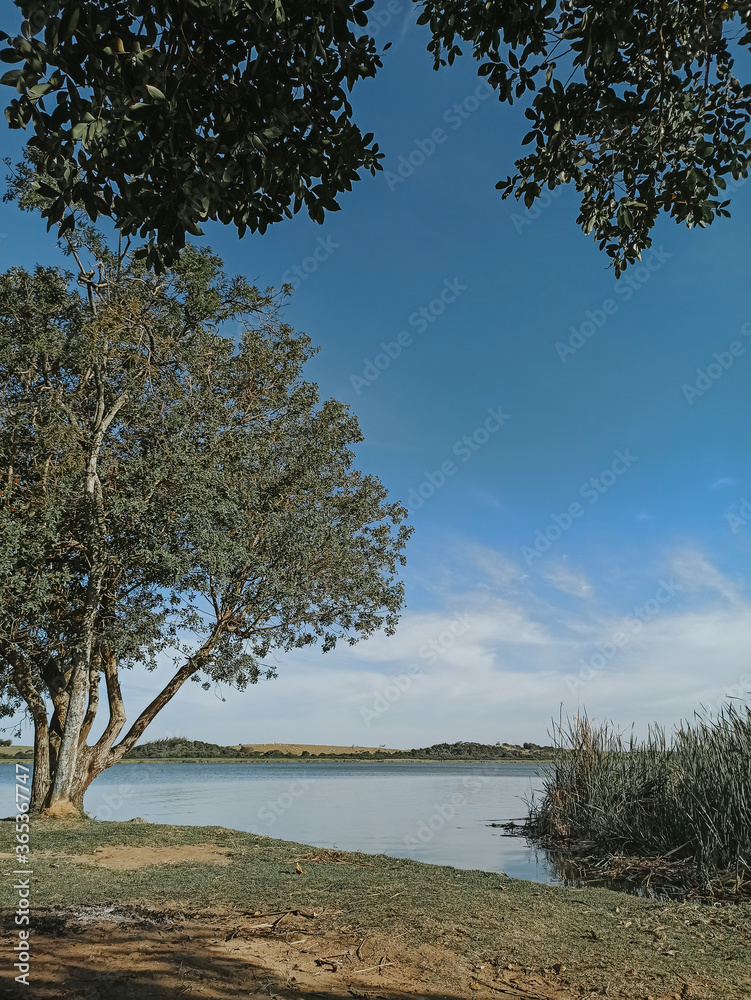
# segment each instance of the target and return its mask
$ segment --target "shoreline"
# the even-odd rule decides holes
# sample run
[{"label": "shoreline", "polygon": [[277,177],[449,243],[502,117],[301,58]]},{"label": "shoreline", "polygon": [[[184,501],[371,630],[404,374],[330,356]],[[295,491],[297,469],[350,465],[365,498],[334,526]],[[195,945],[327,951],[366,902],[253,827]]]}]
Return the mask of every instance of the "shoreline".
[{"label": "shoreline", "polygon": [[[395,757],[371,758],[351,756],[337,757],[302,757],[297,756],[267,758],[263,757],[253,758],[244,757],[232,758],[213,757],[209,758],[135,758],[125,759],[112,766],[120,764],[181,763],[255,763],[267,764],[290,763],[407,763],[449,764],[456,763],[537,764],[550,764],[554,762],[549,759],[542,760],[523,758],[516,759],[508,758],[399,758]],[[0,765],[26,761],[33,761],[33,757],[0,759]]]}]

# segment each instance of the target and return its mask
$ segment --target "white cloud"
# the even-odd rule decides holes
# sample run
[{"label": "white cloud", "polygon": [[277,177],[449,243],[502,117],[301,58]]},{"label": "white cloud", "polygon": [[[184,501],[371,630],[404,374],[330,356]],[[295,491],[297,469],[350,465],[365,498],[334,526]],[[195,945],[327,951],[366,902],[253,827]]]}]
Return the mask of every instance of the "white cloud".
[{"label": "white cloud", "polygon": [[[624,728],[634,721],[642,730],[651,719],[672,725],[704,704],[716,708],[725,695],[751,689],[751,601],[697,549],[685,548],[669,555],[658,570],[671,585],[666,589],[640,565],[623,577],[615,591],[627,595],[637,587],[651,596],[634,610],[632,596],[618,601],[596,593],[583,574],[560,563],[550,565],[539,579],[529,575],[502,554],[472,544],[443,551],[440,584],[427,594],[432,608],[406,611],[394,637],[378,635],[353,647],[343,646],[324,656],[317,650],[300,650],[275,656],[279,677],[239,693],[225,689],[206,692],[188,682],[147,732],[147,739],[176,734],[223,743],[288,741],[409,747],[456,740],[543,742],[562,705],[569,714],[584,706],[592,718],[611,719]],[[130,721],[165,683],[168,672],[126,671],[122,684]],[[558,606],[548,585],[566,595]],[[570,595],[588,598],[571,608]]]},{"label": "white cloud", "polygon": [[563,563],[559,563],[544,574],[544,579],[557,590],[581,598],[589,597],[593,593],[593,589],[583,574],[575,572]]},{"label": "white cloud", "polygon": [[741,599],[735,584],[717,570],[706,558],[703,554],[692,548],[684,548],[675,554],[671,561],[670,570],[689,591],[711,590],[716,592],[722,597],[735,604],[740,603]]}]

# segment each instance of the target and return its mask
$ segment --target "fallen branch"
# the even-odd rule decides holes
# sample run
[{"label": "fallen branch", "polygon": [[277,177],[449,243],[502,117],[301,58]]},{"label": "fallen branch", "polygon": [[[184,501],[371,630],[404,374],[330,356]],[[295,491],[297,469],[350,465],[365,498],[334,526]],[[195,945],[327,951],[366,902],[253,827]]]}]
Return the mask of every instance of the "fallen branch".
[{"label": "fallen branch", "polygon": [[388,962],[384,962],[381,960],[378,965],[358,970],[354,970],[352,974],[357,974],[375,970],[380,970],[384,967],[393,965],[396,963]]},{"label": "fallen branch", "polygon": [[525,987],[520,985],[513,985],[509,984],[508,988],[501,986],[495,986],[473,977],[474,982],[491,990],[497,992],[512,996],[519,997],[521,991],[523,991],[524,995],[532,1000],[549,1000],[538,992],[529,990]]},{"label": "fallen branch", "polygon": [[332,863],[363,867],[373,867],[372,863],[348,860],[342,857],[341,852],[335,851],[325,851],[321,852],[316,852],[290,859],[286,862],[298,864],[299,862],[316,863]]}]

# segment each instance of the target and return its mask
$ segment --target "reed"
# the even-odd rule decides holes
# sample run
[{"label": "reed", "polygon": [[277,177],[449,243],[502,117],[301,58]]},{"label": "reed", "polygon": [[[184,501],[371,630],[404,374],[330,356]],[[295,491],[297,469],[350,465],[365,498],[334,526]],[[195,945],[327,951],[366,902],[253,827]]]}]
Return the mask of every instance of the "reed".
[{"label": "reed", "polygon": [[586,842],[599,851],[630,856],[692,858],[699,876],[706,885],[720,876],[733,873],[738,886],[751,879],[751,708],[728,705],[717,716],[696,714],[691,722],[684,722],[668,736],[662,726],[650,726],[646,739],[625,738],[608,723],[595,724],[585,716],[559,722],[554,729],[554,765],[545,773],[542,796],[530,803],[527,830],[533,837],[552,844]]}]

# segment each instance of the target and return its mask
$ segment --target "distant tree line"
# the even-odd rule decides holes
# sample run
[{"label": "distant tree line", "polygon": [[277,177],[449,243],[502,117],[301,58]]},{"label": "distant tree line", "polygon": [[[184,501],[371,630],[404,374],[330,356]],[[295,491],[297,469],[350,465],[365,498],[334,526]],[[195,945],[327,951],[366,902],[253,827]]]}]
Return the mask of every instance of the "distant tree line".
[{"label": "distant tree line", "polygon": [[134,760],[191,758],[237,758],[260,759],[268,758],[297,759],[302,756],[311,759],[338,759],[345,755],[349,759],[388,759],[395,756],[418,759],[491,759],[495,760],[524,759],[548,759],[553,748],[527,743],[520,745],[500,744],[490,745],[473,742],[440,743],[427,747],[401,751],[397,755],[382,750],[362,751],[355,753],[330,753],[312,754],[305,750],[300,754],[278,750],[258,751],[192,740],[182,737],[173,737],[141,744],[130,750],[125,759]]},{"label": "distant tree line", "polygon": [[554,747],[540,746],[529,742],[519,745],[502,744],[488,745],[475,742],[456,742],[451,744],[445,743],[435,744],[429,747],[410,750],[404,754],[415,758],[446,759],[467,758],[490,759],[548,759]]},{"label": "distant tree line", "polygon": [[191,758],[207,758],[224,757],[235,758],[249,755],[245,751],[232,747],[228,747],[202,741],[194,741],[181,737],[170,738],[151,741],[138,745],[126,754],[125,759]]}]

